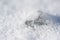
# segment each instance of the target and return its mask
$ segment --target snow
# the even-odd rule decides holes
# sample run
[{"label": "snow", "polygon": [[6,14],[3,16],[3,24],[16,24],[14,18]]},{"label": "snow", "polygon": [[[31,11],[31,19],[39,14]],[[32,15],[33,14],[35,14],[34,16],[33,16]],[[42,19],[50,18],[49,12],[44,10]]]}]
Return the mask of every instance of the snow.
[{"label": "snow", "polygon": [[[60,11],[60,4],[59,6],[60,2],[59,0],[0,0],[0,40],[60,40],[60,18],[59,20],[60,16],[59,12],[60,13],[59,9]],[[29,26],[24,23],[28,20],[29,22],[29,20],[33,20],[34,23],[34,19],[35,20],[40,16],[42,16],[43,19],[41,20],[45,20],[43,23],[47,22],[46,26],[45,24],[41,25],[38,25],[33,23],[33,25],[34,27]],[[42,12],[42,15],[39,13]]]}]

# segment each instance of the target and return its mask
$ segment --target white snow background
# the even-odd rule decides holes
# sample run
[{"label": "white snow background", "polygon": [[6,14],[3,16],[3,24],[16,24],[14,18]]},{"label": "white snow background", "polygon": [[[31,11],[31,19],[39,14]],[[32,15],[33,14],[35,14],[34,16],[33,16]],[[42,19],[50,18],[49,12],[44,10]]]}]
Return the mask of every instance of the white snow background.
[{"label": "white snow background", "polygon": [[[60,5],[60,0],[0,0],[0,40],[60,40],[60,6],[59,3]],[[48,25],[43,25],[39,27],[36,27],[34,31],[31,27],[27,28],[25,24],[25,22],[28,18],[28,20],[32,19],[32,20],[37,18],[39,14],[37,11],[39,10],[44,12],[44,14],[47,13],[49,14],[49,20],[50,20]]]}]

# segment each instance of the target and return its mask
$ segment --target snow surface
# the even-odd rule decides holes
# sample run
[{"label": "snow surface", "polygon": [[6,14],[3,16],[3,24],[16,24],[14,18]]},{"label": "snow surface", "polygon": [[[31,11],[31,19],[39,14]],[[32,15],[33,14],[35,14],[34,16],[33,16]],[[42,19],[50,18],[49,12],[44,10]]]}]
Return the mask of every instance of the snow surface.
[{"label": "snow surface", "polygon": [[[60,0],[0,0],[0,40],[60,40],[60,6],[59,3],[60,5]],[[43,17],[42,21],[43,20],[47,19],[48,17],[47,23],[49,24],[45,25],[38,25],[34,24],[34,28],[32,28],[32,27],[25,24],[26,21],[29,20],[34,20],[38,18],[38,16],[42,16]],[[43,15],[40,14],[39,11],[42,11],[43,13]],[[46,17],[47,15],[47,18]]]}]

